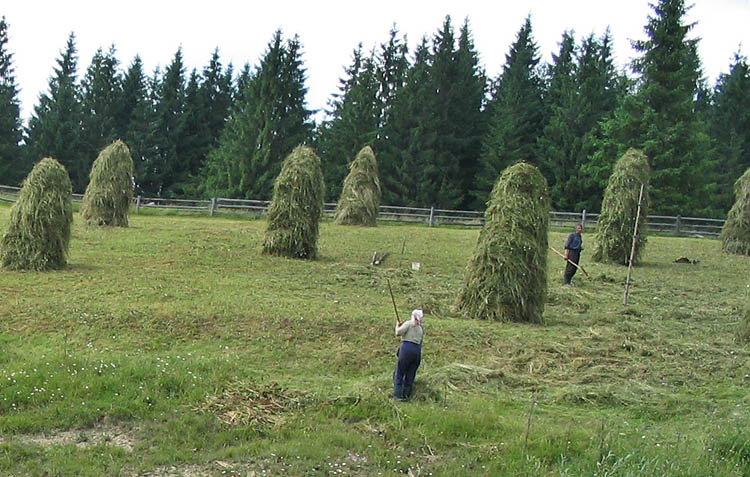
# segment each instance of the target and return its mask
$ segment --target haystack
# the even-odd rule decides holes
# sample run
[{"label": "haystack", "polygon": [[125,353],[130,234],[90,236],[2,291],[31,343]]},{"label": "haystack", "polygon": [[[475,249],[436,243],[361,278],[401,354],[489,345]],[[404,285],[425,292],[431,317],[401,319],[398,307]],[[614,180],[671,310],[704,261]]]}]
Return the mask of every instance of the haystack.
[{"label": "haystack", "polygon": [[735,197],[735,202],[729,212],[721,233],[722,249],[724,252],[741,255],[750,256],[750,168],[734,183]]},{"label": "haystack", "polygon": [[80,213],[85,222],[89,225],[96,225],[128,227],[128,211],[133,195],[133,162],[128,148],[123,141],[117,140],[102,150],[93,164],[90,174],[90,180],[85,192]]},{"label": "haystack", "polygon": [[525,163],[518,163],[504,170],[494,187],[485,214],[485,224],[480,233],[473,256],[466,270],[464,282],[458,298],[457,309],[470,317],[489,320],[542,323],[547,290],[547,256],[550,201],[547,182],[535,166]]},{"label": "haystack", "polygon": [[648,206],[648,185],[650,178],[650,170],[647,157],[639,150],[631,148],[616,163],[606,189],[594,239],[594,251],[591,258],[595,261],[615,263],[627,265],[629,261],[633,243],[633,236],[636,220],[641,184],[645,184],[638,228],[638,235],[633,263],[636,264],[643,251],[647,241],[646,218]]},{"label": "haystack", "polygon": [[66,169],[53,158],[45,158],[36,164],[24,181],[17,201],[12,207],[9,224],[0,244],[0,265],[7,270],[31,270],[40,271],[63,268],[66,264],[66,256],[70,242],[72,220],[71,183]]},{"label": "haystack", "polygon": [[283,162],[281,171],[274,183],[273,197],[268,213],[268,223],[263,246],[263,253],[294,258],[312,259],[316,257],[317,249],[318,228],[323,209],[324,185],[320,159],[310,147],[298,145]]},{"label": "haystack", "polygon": [[334,223],[342,225],[376,226],[376,221],[379,211],[381,192],[376,158],[371,146],[365,146],[357,155],[350,165],[350,171],[344,181],[342,192],[338,202],[334,217]]}]

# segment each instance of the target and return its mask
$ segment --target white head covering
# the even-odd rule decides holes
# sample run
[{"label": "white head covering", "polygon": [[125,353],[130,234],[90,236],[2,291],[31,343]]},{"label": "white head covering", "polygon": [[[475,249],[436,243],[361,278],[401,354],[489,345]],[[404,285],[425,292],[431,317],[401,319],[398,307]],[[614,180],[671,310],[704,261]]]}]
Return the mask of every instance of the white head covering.
[{"label": "white head covering", "polygon": [[423,316],[423,311],[420,309],[414,309],[411,314],[411,318],[414,322],[417,325],[421,325]]}]

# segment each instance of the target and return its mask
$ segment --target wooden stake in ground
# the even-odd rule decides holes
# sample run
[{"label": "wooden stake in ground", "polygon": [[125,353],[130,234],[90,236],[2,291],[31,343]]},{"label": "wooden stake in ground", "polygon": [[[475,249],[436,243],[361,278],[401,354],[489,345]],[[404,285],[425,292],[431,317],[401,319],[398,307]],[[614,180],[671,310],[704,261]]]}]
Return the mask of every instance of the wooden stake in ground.
[{"label": "wooden stake in ground", "polygon": [[590,278],[589,274],[587,273],[583,267],[569,259],[564,257],[566,256],[554,248],[550,246],[548,247],[563,258],[565,258],[567,262],[571,263],[571,264],[584,273],[586,277]]},{"label": "wooden stake in ground", "polygon": [[630,257],[628,267],[625,290],[624,295],[624,299],[623,303],[626,307],[628,304],[628,300],[632,267],[633,263],[633,259],[635,255],[637,242],[638,226],[640,217],[644,188],[645,184],[641,184],[639,196],[638,206],[634,230],[633,239]]}]

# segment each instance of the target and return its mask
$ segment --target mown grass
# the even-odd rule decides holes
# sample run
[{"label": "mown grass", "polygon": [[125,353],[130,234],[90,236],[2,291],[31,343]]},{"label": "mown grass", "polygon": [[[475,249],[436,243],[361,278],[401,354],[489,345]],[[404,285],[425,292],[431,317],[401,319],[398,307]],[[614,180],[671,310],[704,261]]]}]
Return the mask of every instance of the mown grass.
[{"label": "mown grass", "polygon": [[[173,216],[131,215],[130,229],[84,227],[77,214],[67,269],[49,273],[0,272],[0,473],[40,475],[218,475],[222,474],[327,475],[571,475],[750,475],[750,345],[739,338],[750,297],[750,259],[720,253],[718,240],[650,237],[642,266],[636,267],[629,307],[621,306],[625,268],[587,262],[592,236],[586,233],[583,263],[592,279],[575,276],[576,288],[562,288],[563,260],[549,252],[549,294],[544,326],[466,320],[453,313],[453,304],[479,230],[384,225],[373,229],[322,224],[318,261],[298,261],[261,254],[265,220]],[[394,318],[386,281],[390,280],[402,318],[417,304],[427,311],[423,362],[412,402],[398,404],[389,399],[396,341],[391,330]],[[372,252],[390,252],[383,266],[370,267]],[[0,231],[5,229],[10,209],[0,203]],[[551,231],[549,244],[562,246],[566,234]],[[697,265],[671,263],[682,256],[701,260]],[[54,439],[72,431],[74,440]],[[411,262],[421,262],[420,271],[411,271]]]}]

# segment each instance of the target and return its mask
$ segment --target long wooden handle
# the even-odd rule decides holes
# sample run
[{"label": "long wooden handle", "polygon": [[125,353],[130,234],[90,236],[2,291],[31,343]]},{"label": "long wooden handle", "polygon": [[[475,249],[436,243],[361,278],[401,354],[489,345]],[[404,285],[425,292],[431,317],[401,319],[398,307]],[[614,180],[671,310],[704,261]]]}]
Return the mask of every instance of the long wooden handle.
[{"label": "long wooden handle", "polygon": [[587,273],[583,267],[578,264],[577,264],[568,258],[565,257],[565,255],[558,251],[554,248],[550,246],[548,246],[548,247],[563,258],[569,263],[573,265],[580,270],[588,277],[590,278],[589,274]]},{"label": "long wooden handle", "polygon": [[392,301],[397,320],[400,324],[401,322],[401,321],[398,315],[397,309],[394,297],[390,283],[389,279],[387,279],[387,283]]}]

